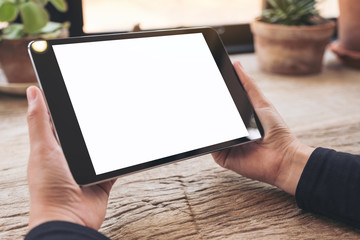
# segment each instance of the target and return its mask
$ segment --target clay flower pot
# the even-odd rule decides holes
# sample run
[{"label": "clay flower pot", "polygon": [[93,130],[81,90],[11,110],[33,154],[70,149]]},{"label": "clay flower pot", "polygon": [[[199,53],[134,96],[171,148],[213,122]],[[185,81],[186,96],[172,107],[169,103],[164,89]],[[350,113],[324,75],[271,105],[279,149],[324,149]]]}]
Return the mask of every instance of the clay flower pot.
[{"label": "clay flower pot", "polygon": [[345,64],[352,67],[360,68],[360,9],[360,5],[358,0],[339,0],[339,5],[340,15],[338,19],[338,41],[331,44],[331,48],[337,55],[339,60]]},{"label": "clay flower pot", "polygon": [[[8,83],[33,83],[37,82],[37,81],[27,49],[28,43],[33,40],[38,38],[23,38],[21,39],[10,39],[12,40],[2,39],[0,42],[0,66],[4,72],[7,79]],[[59,37],[68,37],[68,29],[64,28],[61,33]]]},{"label": "clay flower pot", "polygon": [[333,35],[335,27],[335,22],[327,21],[322,24],[311,26],[289,26],[277,24],[268,24],[257,19],[251,23],[251,29],[254,36],[255,46],[255,50],[260,66],[264,71],[282,74],[297,75],[311,74],[320,72],[322,68],[322,61],[325,49],[331,36]]},{"label": "clay flower pot", "polygon": [[21,39],[7,40],[5,39],[0,41],[0,59],[1,67],[5,74],[6,78],[9,83],[30,83],[36,82],[36,77],[29,57],[27,51],[27,45],[32,40],[28,39]]}]

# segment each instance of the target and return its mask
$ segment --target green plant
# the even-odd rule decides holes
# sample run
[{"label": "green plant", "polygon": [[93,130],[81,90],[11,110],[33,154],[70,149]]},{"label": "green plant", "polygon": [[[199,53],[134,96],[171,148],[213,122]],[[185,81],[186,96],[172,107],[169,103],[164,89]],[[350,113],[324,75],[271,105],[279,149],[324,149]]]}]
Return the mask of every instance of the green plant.
[{"label": "green plant", "polygon": [[[37,36],[47,38],[56,37],[64,26],[62,23],[50,22],[49,14],[45,8],[46,5],[50,2],[58,11],[63,12],[67,11],[67,4],[65,0],[0,0],[0,22],[7,22],[8,26],[2,30],[0,37],[3,39],[17,39],[30,36]],[[18,17],[19,15],[22,23],[18,23],[14,22]]]},{"label": "green plant", "polygon": [[319,19],[323,19],[320,16],[318,11],[315,6],[317,2],[314,0],[266,0],[272,8],[266,9],[262,12],[261,21],[274,24],[290,25],[294,25],[298,26],[303,25],[314,25],[319,24]]}]

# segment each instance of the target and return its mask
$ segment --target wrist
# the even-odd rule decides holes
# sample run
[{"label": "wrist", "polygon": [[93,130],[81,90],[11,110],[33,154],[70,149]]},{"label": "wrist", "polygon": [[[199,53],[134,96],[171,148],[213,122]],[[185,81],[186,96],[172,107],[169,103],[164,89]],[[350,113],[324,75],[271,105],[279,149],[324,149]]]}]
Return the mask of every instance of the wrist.
[{"label": "wrist", "polygon": [[78,217],[74,214],[70,212],[64,212],[64,210],[59,210],[48,207],[50,208],[35,209],[31,209],[30,212],[29,222],[28,229],[30,230],[41,224],[52,221],[62,221],[74,223],[84,226],[86,226],[86,225],[82,220],[82,219]]},{"label": "wrist", "polygon": [[283,159],[274,185],[280,188],[291,195],[295,195],[296,189],[302,173],[305,166],[310,156],[315,149],[299,142],[295,142],[289,149],[285,154]]}]

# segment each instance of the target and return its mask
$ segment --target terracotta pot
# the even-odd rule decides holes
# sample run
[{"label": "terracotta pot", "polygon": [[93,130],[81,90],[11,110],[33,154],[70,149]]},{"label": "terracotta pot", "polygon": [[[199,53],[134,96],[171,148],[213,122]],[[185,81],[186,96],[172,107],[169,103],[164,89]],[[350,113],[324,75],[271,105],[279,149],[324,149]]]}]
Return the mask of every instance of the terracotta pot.
[{"label": "terracotta pot", "polygon": [[348,50],[360,52],[360,7],[359,0],[339,0],[339,5],[340,15],[338,19],[338,39],[340,47]]},{"label": "terracotta pot", "polygon": [[255,46],[255,50],[260,66],[264,71],[283,74],[300,75],[317,73],[321,71],[322,67],[322,61],[326,45],[327,45],[330,38],[333,35],[335,27],[335,23],[330,21],[325,23],[313,26],[288,26],[276,24],[271,24],[262,22],[257,19],[251,23],[251,29],[254,36]]},{"label": "terracotta pot", "polygon": [[[29,55],[28,56],[27,46],[29,42],[39,38],[26,38],[20,39],[8,40],[4,39],[0,41],[0,63],[2,68],[9,83],[32,83],[37,81]],[[59,37],[68,37],[68,29],[63,29]]]},{"label": "terracotta pot", "polygon": [[339,5],[340,15],[338,19],[338,40],[331,45],[331,49],[337,54],[339,60],[346,65],[357,68],[360,68],[360,9],[360,5],[358,0],[339,0]]}]

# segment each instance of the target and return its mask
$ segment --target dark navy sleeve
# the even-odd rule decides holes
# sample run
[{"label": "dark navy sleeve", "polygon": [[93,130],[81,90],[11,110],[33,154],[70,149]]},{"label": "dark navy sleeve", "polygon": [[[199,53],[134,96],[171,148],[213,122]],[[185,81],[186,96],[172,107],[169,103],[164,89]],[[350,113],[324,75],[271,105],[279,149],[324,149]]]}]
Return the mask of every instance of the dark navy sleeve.
[{"label": "dark navy sleeve", "polygon": [[298,184],[295,195],[298,206],[302,209],[323,215],[339,220],[360,229],[360,155],[354,155],[323,148],[317,148],[310,157],[303,171]]},{"label": "dark navy sleeve", "polygon": [[97,231],[91,228],[85,227],[74,223],[59,221],[50,221],[52,222],[47,222],[39,225],[34,228],[26,235],[25,240],[83,240],[109,240],[109,239]]}]

